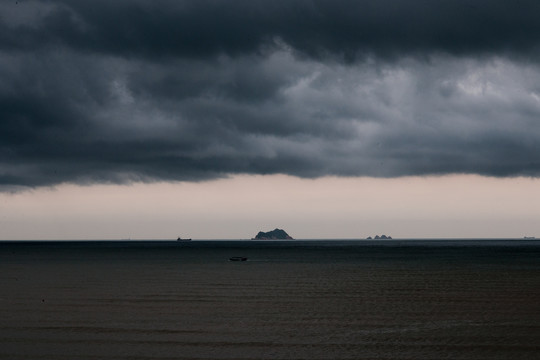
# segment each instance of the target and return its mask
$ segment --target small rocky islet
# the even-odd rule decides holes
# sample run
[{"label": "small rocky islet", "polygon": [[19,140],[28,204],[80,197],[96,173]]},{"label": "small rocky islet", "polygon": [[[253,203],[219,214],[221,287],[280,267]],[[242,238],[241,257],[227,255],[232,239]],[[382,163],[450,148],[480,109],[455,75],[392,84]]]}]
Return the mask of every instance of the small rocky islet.
[{"label": "small rocky islet", "polygon": [[287,232],[282,229],[280,229],[276,228],[276,229],[267,232],[259,231],[257,235],[256,236],[251,239],[253,240],[294,240]]},{"label": "small rocky islet", "polygon": [[377,240],[383,239],[382,240],[392,239],[392,237],[390,236],[384,235],[384,234],[380,236],[378,235],[377,235],[374,237],[369,236],[365,239],[370,240],[374,239]]}]

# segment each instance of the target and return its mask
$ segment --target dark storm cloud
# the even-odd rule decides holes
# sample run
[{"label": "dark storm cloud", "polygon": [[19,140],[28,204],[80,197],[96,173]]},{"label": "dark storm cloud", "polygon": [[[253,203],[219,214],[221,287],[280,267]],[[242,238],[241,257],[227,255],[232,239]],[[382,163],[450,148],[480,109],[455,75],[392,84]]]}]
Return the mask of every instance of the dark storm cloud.
[{"label": "dark storm cloud", "polygon": [[540,70],[540,3],[532,1],[340,1],[21,1],[0,4],[0,184],[7,186],[36,186],[72,182],[80,183],[210,179],[237,173],[271,174],[282,173],[308,177],[331,175],[395,176],[458,173],[476,173],[495,176],[540,175]]},{"label": "dark storm cloud", "polygon": [[[400,56],[404,53],[447,52],[452,54],[513,52],[524,54],[538,54],[540,2],[534,0],[508,1],[478,0],[405,1],[393,0],[353,1],[203,1],[64,1],[59,0],[38,3],[19,1],[20,11],[9,9],[8,13],[31,12],[31,7],[41,7],[40,11],[33,10],[31,23],[13,20],[2,25],[0,41],[4,48],[25,50],[40,47],[63,46],[83,51],[138,57],[182,56],[206,57],[224,53],[232,56],[260,51],[266,46],[273,46],[276,40],[285,42],[301,53],[316,56],[335,54],[351,58],[365,54]],[[17,15],[25,21],[31,16]]]}]

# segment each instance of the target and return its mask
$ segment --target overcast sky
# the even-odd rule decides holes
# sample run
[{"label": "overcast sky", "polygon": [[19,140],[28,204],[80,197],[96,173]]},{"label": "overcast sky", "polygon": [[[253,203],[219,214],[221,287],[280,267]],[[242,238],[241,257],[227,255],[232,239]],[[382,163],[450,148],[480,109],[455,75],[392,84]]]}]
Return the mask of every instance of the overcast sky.
[{"label": "overcast sky", "polygon": [[540,3],[536,0],[490,0],[222,1],[107,1],[15,0],[0,2],[0,189],[5,209],[20,191],[35,194],[52,186],[58,189],[81,185],[97,189],[104,184],[153,184],[157,187],[175,182],[225,184],[218,179],[233,179],[240,183],[265,178],[293,181],[318,181],[325,184],[326,179],[379,179],[381,197],[385,179],[394,181],[426,176],[434,181],[442,176],[471,179],[478,175],[504,180],[508,187],[517,186],[514,180],[528,178],[537,189],[540,166]]}]

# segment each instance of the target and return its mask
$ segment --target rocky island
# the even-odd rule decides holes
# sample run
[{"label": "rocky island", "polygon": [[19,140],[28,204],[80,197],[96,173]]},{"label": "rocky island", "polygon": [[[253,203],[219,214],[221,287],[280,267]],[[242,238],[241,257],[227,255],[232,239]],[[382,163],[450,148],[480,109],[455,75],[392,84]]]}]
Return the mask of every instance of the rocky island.
[{"label": "rocky island", "polygon": [[274,230],[268,232],[264,232],[260,231],[252,240],[293,240],[293,238],[287,234],[284,230],[275,228]]},{"label": "rocky island", "polygon": [[377,235],[373,238],[370,236],[367,237],[368,240],[374,239],[377,240],[381,239],[384,240],[388,239],[392,239],[392,237],[391,236],[387,236],[383,234],[384,235],[380,235],[382,236]]}]

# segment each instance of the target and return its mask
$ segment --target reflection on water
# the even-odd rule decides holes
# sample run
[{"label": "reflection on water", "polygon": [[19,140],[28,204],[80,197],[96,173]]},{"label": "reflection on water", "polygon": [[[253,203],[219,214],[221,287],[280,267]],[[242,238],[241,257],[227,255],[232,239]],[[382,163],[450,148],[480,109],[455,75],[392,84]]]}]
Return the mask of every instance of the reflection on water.
[{"label": "reflection on water", "polygon": [[[323,243],[313,245],[254,246],[233,242],[216,246],[210,244],[108,246],[86,245],[24,246],[0,244],[0,358],[7,359],[446,359],[535,359],[540,349],[540,247],[528,242],[524,247],[513,243],[477,246],[409,244],[405,246]],[[228,262],[230,256],[247,256],[247,262]]]}]

